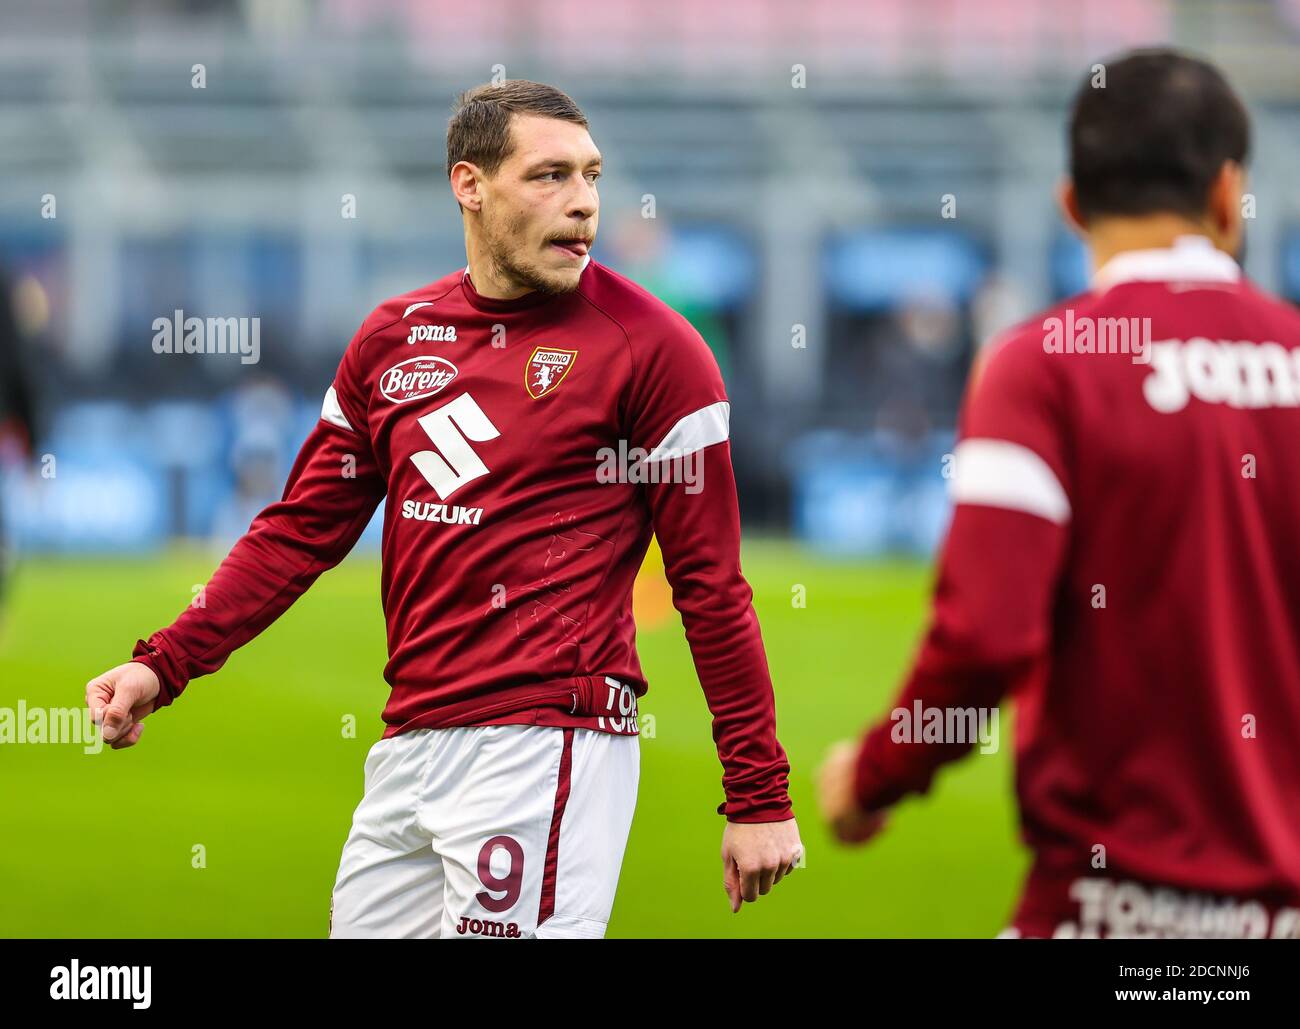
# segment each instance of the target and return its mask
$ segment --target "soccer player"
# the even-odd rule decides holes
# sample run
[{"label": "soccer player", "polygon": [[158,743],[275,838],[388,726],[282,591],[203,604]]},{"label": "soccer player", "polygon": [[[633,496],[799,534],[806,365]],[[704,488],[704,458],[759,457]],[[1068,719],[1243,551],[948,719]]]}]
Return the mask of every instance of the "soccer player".
[{"label": "soccer player", "polygon": [[[14,311],[13,296],[9,280],[0,273],[0,462],[10,458],[24,460],[30,456],[35,430],[35,417],[33,395],[22,354],[23,340]],[[0,605],[4,600],[13,558],[4,524],[4,505],[0,501]]]},{"label": "soccer player", "polygon": [[773,694],[757,620],[739,561],[740,524],[728,441],[729,405],[713,354],[684,318],[589,256],[598,225],[600,157],[578,105],[552,86],[517,79],[463,94],[447,131],[447,173],[463,218],[468,267],[376,307],[353,337],[280,501],[261,513],[206,586],[205,602],[136,646],[134,659],[88,683],[87,700],[115,748],[137,743],[145,715],[175,701],[191,678],[214,672],[347,553],[385,497],[381,587],[389,641],[387,727],[366,760],[364,793],[342,854],[332,905],[332,936],[573,937],[604,935],[633,812],[639,769],[637,700],[647,689],[634,645],[631,591],[652,533],[657,536],[712,719],[724,784],[723,880],[733,911],[767,891],[797,864],[801,848],[787,793],[788,763],[776,736]]},{"label": "soccer player", "polygon": [[931,624],[896,706],[859,744],[835,747],[819,775],[822,810],[845,842],[863,842],[879,831],[892,804],[925,791],[942,764],[995,742],[991,714],[1006,695],[1016,695],[1016,784],[1023,834],[1034,858],[1008,936],[1300,936],[1300,426],[1300,316],[1244,279],[1236,259],[1243,242],[1243,187],[1250,126],[1242,104],[1215,67],[1172,51],[1141,51],[1107,64],[1078,90],[1069,127],[1070,174],[1060,193],[1064,212],[1091,248],[1092,288],[1009,332],[985,351],[963,402],[952,483],[955,511],[939,564]]}]

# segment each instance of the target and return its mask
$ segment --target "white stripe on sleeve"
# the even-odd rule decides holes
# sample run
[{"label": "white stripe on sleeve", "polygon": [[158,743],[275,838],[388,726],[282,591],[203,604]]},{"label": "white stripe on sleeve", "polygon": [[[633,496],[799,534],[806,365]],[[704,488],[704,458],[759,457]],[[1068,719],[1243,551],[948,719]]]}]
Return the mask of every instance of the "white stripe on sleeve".
[{"label": "white stripe on sleeve", "polygon": [[729,437],[729,402],[722,401],[700,409],[681,418],[667,433],[645,460],[649,463],[681,457],[715,444],[726,441]]},{"label": "white stripe on sleeve", "polygon": [[1024,446],[1006,441],[986,438],[974,438],[959,442],[955,452],[955,474],[950,483],[951,498],[955,504],[972,504],[1025,512],[1064,525],[1071,519],[1071,507],[1066,493],[1049,465],[1034,451]]},{"label": "white stripe on sleeve", "polygon": [[349,431],[355,431],[347,420],[339,404],[335,388],[331,385],[325,394],[321,414],[321,419],[332,424]]}]

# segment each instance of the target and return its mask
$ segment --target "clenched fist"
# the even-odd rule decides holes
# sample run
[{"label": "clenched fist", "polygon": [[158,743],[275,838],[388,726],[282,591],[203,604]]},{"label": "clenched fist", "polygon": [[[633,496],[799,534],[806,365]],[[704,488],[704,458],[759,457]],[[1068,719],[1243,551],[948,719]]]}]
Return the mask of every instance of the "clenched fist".
[{"label": "clenched fist", "polygon": [[160,690],[159,680],[153,670],[138,662],[129,662],[109,670],[89,682],[86,687],[86,702],[95,724],[101,726],[102,737],[114,750],[129,747],[137,743],[143,731],[142,719],[155,709],[154,701]]}]

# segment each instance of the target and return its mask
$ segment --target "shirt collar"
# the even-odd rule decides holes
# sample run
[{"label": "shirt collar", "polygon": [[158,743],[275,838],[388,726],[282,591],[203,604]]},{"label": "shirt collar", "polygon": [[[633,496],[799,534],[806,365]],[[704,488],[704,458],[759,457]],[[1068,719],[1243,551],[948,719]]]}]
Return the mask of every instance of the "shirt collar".
[{"label": "shirt collar", "polygon": [[1206,236],[1188,234],[1177,237],[1171,247],[1121,252],[1106,262],[1093,276],[1092,287],[1095,292],[1102,292],[1122,283],[1138,281],[1157,282],[1237,282],[1241,276],[1241,268],[1232,257],[1216,248]]}]

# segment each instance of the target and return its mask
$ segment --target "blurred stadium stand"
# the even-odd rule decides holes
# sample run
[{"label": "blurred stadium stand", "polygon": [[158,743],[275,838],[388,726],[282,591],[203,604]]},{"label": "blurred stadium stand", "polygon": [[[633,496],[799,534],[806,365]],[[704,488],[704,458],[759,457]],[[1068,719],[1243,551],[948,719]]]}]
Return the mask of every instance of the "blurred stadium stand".
[{"label": "blurred stadium stand", "polygon": [[[471,19],[450,0],[46,0],[0,8],[0,264],[10,270],[44,412],[37,453],[55,455],[59,487],[9,462],[2,497],[24,547],[54,550],[149,549],[175,537],[229,541],[278,490],[346,343],[376,301],[436,279],[464,262],[459,215],[446,190],[441,140],[452,96],[495,73],[555,82],[583,104],[606,160],[599,258],[653,289],[694,321],[719,356],[733,399],[734,452],[749,526],[799,535],[837,553],[930,552],[947,518],[937,466],[950,446],[956,405],[975,350],[990,334],[1087,282],[1083,252],[1057,220],[1051,192],[1063,166],[1063,106],[1091,62],[1130,46],[1173,41],[1218,59],[1251,103],[1257,132],[1247,270],[1264,285],[1300,298],[1300,198],[1289,181],[1300,154],[1300,3],[1295,0],[1075,0],[805,2],[690,0],[478,4]],[[154,354],[152,321],[179,309],[192,316],[261,318],[261,362]],[[356,197],[356,218],[341,217],[344,194]],[[206,88],[190,85],[195,64],[206,68]],[[807,88],[791,86],[799,64]]]}]

